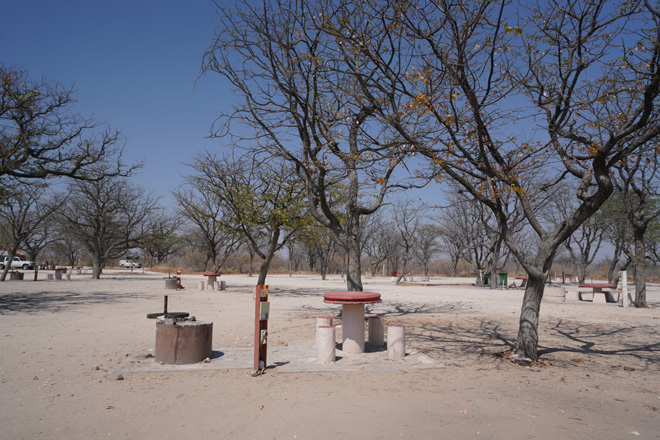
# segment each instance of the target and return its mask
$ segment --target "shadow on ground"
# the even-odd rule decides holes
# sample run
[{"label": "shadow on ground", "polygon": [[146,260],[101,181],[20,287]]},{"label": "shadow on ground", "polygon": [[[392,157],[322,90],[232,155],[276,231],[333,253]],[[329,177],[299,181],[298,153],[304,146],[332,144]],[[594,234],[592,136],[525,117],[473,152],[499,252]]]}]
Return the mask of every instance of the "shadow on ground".
[{"label": "shadow on ground", "polygon": [[[624,327],[612,325],[578,323],[564,320],[557,320],[541,327],[540,334],[539,352],[542,360],[562,366],[578,366],[592,370],[609,371],[614,368],[631,368],[660,371],[660,344],[655,336],[659,329],[653,326]],[[427,318],[417,319],[414,315],[402,321],[406,326],[406,339],[418,349],[437,359],[450,363],[452,359],[456,360],[466,356],[477,362],[490,363],[500,361],[504,354],[512,351],[516,346],[517,327],[515,322],[504,325],[500,322],[484,319],[447,319],[444,315],[432,320]]]},{"label": "shadow on ground", "polygon": [[137,293],[123,292],[114,292],[110,293],[101,291],[80,293],[81,292],[56,292],[40,291],[42,292],[20,293],[8,293],[0,295],[0,315],[6,315],[16,313],[34,313],[46,311],[56,313],[70,308],[100,304],[110,304],[132,299],[136,299],[145,296]]}]

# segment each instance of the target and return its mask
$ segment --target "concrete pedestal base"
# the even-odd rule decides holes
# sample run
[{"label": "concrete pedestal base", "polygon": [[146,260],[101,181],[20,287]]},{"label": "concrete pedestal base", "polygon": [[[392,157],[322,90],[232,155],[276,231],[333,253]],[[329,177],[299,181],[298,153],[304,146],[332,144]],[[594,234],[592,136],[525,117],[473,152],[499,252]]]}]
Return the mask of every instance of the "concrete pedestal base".
[{"label": "concrete pedestal base", "polygon": [[368,344],[373,347],[381,347],[385,344],[384,337],[384,321],[382,316],[374,316],[368,318]]},{"label": "concrete pedestal base", "polygon": [[156,332],[155,361],[167,364],[173,364],[177,365],[197,363],[202,361],[212,355],[212,343],[213,323],[197,321],[183,321],[173,324],[157,323]]},{"label": "concrete pedestal base", "polygon": [[574,302],[582,300],[581,299],[581,294],[577,291],[567,291],[565,295],[565,300],[568,301],[574,301]]},{"label": "concrete pedestal base", "polygon": [[543,296],[542,300],[549,302],[565,302],[566,290],[562,287],[558,287],[548,286],[545,287]]},{"label": "concrete pedestal base", "polygon": [[399,360],[405,358],[405,334],[403,325],[395,324],[391,324],[387,326],[387,349],[388,359],[393,360]]},{"label": "concrete pedestal base", "polygon": [[317,326],[317,362],[322,363],[326,363],[335,362],[336,358],[336,349],[335,345],[336,337],[336,328],[333,326]]},{"label": "concrete pedestal base", "polygon": [[607,299],[606,294],[605,292],[594,292],[593,295],[593,303],[600,303],[604,304],[607,303]]},{"label": "concrete pedestal base", "polygon": [[343,342],[342,351],[351,354],[359,354],[364,352],[365,342],[364,313],[364,304],[344,304],[343,307],[342,330],[342,338]]},{"label": "concrete pedestal base", "polygon": [[208,281],[207,286],[207,290],[217,290],[217,282],[213,281]]}]

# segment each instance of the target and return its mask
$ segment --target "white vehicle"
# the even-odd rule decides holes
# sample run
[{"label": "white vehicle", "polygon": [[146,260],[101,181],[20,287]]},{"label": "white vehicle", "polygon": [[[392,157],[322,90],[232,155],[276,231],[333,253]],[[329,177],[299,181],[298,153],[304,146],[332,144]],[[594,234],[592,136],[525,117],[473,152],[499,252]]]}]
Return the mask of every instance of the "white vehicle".
[{"label": "white vehicle", "polygon": [[122,268],[141,268],[141,263],[129,260],[120,260],[119,265]]},{"label": "white vehicle", "polygon": [[[14,256],[11,263],[11,268],[18,269],[29,270],[34,269],[34,262],[27,260],[22,260],[20,257]],[[8,262],[9,256],[2,256],[0,259],[0,270],[4,270]]]}]

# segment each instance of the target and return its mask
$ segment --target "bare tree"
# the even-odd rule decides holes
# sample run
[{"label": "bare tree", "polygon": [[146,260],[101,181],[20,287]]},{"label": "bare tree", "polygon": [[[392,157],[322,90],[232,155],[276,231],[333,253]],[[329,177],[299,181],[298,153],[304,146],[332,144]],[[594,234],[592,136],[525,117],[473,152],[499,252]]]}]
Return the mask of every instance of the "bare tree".
[{"label": "bare tree", "polygon": [[219,272],[224,265],[228,257],[237,251],[241,243],[241,238],[232,227],[228,226],[224,221],[224,217],[229,214],[225,207],[219,203],[211,193],[197,189],[193,186],[188,188],[180,188],[174,191],[173,194],[178,204],[178,213],[189,222],[184,227],[186,233],[186,240],[197,250],[201,250],[206,257],[202,268],[205,272],[210,264],[214,273]]},{"label": "bare tree", "polygon": [[[359,234],[361,217],[376,213],[390,189],[409,185],[407,179],[415,175],[403,166],[405,158],[411,155],[410,147],[385,121],[370,98],[363,96],[359,83],[363,76],[375,80],[383,72],[358,51],[346,51],[339,38],[344,19],[350,17],[349,11],[335,9],[333,2],[302,2],[295,0],[278,0],[254,6],[249,0],[240,0],[231,8],[218,8],[218,27],[214,41],[204,56],[204,71],[221,73],[231,83],[241,99],[231,114],[222,116],[223,125],[213,132],[218,135],[244,133],[248,130],[229,130],[229,123],[245,124],[255,133],[254,140],[243,136],[240,140],[253,148],[258,147],[291,163],[306,189],[309,211],[318,222],[331,229],[345,250],[348,258],[347,290],[362,290]],[[332,207],[332,193],[340,183],[346,199],[344,209],[338,214]],[[359,77],[353,73],[357,65],[360,72]],[[387,99],[380,93],[373,99]]]},{"label": "bare tree", "polygon": [[658,200],[660,193],[660,173],[657,155],[660,151],[660,145],[656,147],[621,161],[619,168],[619,188],[622,194],[622,199],[628,219],[633,230],[634,250],[634,258],[633,263],[635,270],[635,307],[642,308],[648,307],[646,298],[647,260],[647,246],[645,240],[646,233],[649,228],[660,216],[660,204]]},{"label": "bare tree", "polygon": [[[33,185],[23,184],[14,187],[10,197],[6,198],[0,205],[0,234],[8,250],[9,263],[13,259],[19,249],[58,209],[64,197],[53,193],[47,194],[45,188]],[[4,281],[12,264],[7,264],[0,275],[0,281]]]},{"label": "bare tree", "polygon": [[145,194],[140,187],[131,186],[125,178],[111,177],[99,180],[85,181],[74,181],[69,186],[70,198],[59,212],[59,220],[70,235],[91,254],[93,261],[92,279],[99,279],[103,269],[110,259],[121,257],[129,249],[139,247],[151,228],[148,222],[157,202],[152,196]]},{"label": "bare tree", "polygon": [[[0,65],[0,177],[4,176],[22,180],[41,179],[58,176],[67,176],[75,179],[96,180],[109,176],[125,175],[134,170],[135,166],[128,166],[123,162],[120,133],[110,129],[89,118],[84,118],[72,112],[74,101],[73,90],[52,82],[31,80],[24,71]],[[6,185],[4,178],[0,185]]]},{"label": "bare tree", "polygon": [[431,260],[440,250],[439,243],[439,239],[442,235],[442,230],[438,225],[430,223],[422,223],[418,229],[418,233],[417,246],[413,251],[416,259],[421,263],[424,270],[424,275],[427,280],[429,277],[429,264]]},{"label": "bare tree", "polygon": [[169,215],[162,210],[155,210],[152,215],[153,217],[149,222],[149,231],[142,241],[141,247],[147,256],[149,265],[159,264],[178,251],[182,244],[182,238],[178,233],[181,227],[182,220],[177,216]]}]

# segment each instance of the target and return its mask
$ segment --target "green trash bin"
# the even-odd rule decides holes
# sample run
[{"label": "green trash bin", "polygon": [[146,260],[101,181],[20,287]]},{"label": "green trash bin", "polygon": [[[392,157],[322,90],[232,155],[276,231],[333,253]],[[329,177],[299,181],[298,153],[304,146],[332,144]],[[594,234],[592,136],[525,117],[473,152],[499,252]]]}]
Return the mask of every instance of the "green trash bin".
[{"label": "green trash bin", "polygon": [[488,285],[488,281],[489,279],[488,274],[484,274],[486,275],[483,275],[483,283],[484,285]]},{"label": "green trash bin", "polygon": [[499,279],[500,285],[506,286],[507,284],[508,286],[508,273],[502,272],[500,272],[499,275]]}]

